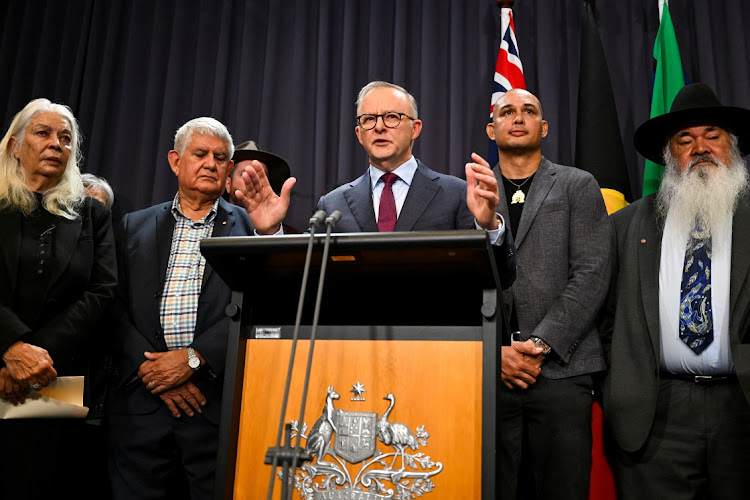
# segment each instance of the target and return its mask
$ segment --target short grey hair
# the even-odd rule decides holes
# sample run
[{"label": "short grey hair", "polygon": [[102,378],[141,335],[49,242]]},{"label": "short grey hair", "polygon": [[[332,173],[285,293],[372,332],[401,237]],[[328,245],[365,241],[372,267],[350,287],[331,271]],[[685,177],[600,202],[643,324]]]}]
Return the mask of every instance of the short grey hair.
[{"label": "short grey hair", "polygon": [[383,81],[372,81],[363,87],[359,93],[355,105],[356,114],[359,114],[359,111],[362,101],[366,95],[375,90],[381,88],[389,88],[394,89],[402,93],[407,97],[412,109],[411,114],[413,119],[418,119],[418,108],[416,100],[407,90],[402,87],[395,84]]},{"label": "short grey hair", "polygon": [[114,203],[114,193],[109,183],[103,178],[90,173],[85,173],[81,175],[84,187],[85,188],[93,188],[102,190],[104,192],[106,199],[106,206],[111,209]]},{"label": "short grey hair", "polygon": [[229,158],[233,158],[234,148],[233,140],[226,126],[217,120],[211,117],[200,117],[191,120],[182,125],[176,132],[174,140],[174,149],[182,155],[192,137],[196,133],[201,135],[217,137],[227,144]]}]

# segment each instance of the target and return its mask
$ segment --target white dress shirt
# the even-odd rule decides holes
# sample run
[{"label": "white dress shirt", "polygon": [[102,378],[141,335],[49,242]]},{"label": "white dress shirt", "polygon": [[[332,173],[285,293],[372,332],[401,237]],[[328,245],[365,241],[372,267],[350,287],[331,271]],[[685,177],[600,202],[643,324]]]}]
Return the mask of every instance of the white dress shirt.
[{"label": "white dress shirt", "polygon": [[688,234],[681,234],[670,222],[672,215],[671,211],[667,217],[662,240],[659,273],[660,362],[661,369],[677,374],[706,375],[724,375],[734,372],[729,343],[729,324],[731,252],[732,238],[731,213],[723,229],[715,230],[712,236],[711,259],[711,299],[713,326],[713,341],[697,356],[679,337],[679,313],[682,277]]}]

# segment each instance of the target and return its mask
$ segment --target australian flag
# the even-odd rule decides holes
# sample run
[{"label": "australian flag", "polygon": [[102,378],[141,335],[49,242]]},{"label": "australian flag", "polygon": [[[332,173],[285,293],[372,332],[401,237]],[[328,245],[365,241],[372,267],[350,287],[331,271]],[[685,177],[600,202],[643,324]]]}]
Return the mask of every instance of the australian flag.
[{"label": "australian flag", "polygon": [[[502,39],[495,68],[492,97],[489,117],[491,123],[495,103],[503,93],[514,88],[526,89],[525,81],[517,43],[512,11],[509,7],[501,8],[501,31]],[[487,162],[492,166],[498,163],[497,145],[490,139]]]}]

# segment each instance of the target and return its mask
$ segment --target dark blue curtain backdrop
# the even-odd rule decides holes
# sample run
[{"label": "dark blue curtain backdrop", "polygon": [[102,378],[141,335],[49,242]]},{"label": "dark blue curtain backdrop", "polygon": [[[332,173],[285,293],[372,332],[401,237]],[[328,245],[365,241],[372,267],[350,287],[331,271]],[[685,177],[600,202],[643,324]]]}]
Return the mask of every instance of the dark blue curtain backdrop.
[{"label": "dark blue curtain backdrop", "polygon": [[[353,133],[356,91],[372,79],[384,79],[406,86],[417,98],[425,126],[414,153],[434,169],[463,177],[463,166],[473,150],[485,155],[488,143],[485,134],[494,65],[499,44],[499,11],[494,0],[75,0],[40,1],[8,0],[0,3],[0,96],[0,115],[4,132],[14,114],[30,99],[42,96],[70,105],[81,123],[85,139],[86,170],[108,177],[116,192],[119,213],[141,208],[172,198],[177,186],[166,160],[176,128],[192,117],[210,115],[226,123],[237,143],[250,139],[287,159],[298,181],[288,222],[303,228],[320,194],[361,174],[368,163]],[[549,159],[570,165],[574,157],[582,0],[517,0],[514,9],[518,41],[528,88],[540,97],[551,131],[542,148]],[[704,81],[715,88],[723,102],[750,108],[750,3],[742,0],[671,0],[670,6],[686,72],[692,81]],[[613,83],[633,192],[640,193],[642,161],[632,146],[633,131],[649,114],[652,71],[652,48],[658,25],[657,0],[598,0],[597,7],[599,27]]]}]

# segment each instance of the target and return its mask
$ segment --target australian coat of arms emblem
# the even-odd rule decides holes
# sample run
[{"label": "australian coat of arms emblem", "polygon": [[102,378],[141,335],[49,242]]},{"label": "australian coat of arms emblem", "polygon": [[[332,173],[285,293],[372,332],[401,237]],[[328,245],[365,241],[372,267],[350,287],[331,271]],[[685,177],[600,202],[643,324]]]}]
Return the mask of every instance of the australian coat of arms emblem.
[{"label": "australian coat of arms emblem", "polygon": [[[307,434],[307,425],[292,421],[293,438],[299,435],[306,441],[305,449],[314,457],[311,463],[302,465],[293,478],[293,486],[304,500],[405,500],[424,496],[436,487],[431,478],[443,470],[441,462],[433,462],[430,456],[422,451],[427,445],[429,435],[422,425],[413,431],[407,424],[390,421],[390,415],[396,403],[395,395],[388,394],[383,398],[389,404],[380,417],[375,412],[346,411],[334,408],[334,401],[341,399],[333,386],[329,386],[321,415]],[[355,389],[357,396],[351,401],[365,401],[361,396],[363,387],[358,382]]]}]

